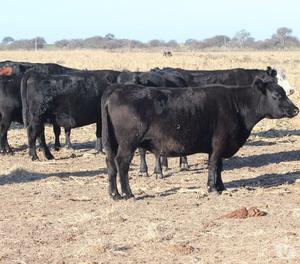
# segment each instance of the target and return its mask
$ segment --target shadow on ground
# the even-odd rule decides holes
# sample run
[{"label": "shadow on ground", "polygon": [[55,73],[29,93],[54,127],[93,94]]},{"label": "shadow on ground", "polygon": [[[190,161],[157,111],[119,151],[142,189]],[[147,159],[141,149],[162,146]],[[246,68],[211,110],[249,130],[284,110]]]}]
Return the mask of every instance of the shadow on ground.
[{"label": "shadow on ground", "polygon": [[[107,169],[93,170],[69,172],[40,173],[27,171],[21,168],[18,168],[6,174],[0,175],[0,185],[19,183],[23,183],[45,179],[49,177],[58,177],[62,178],[69,177],[93,177],[101,175],[103,178],[107,173]],[[238,169],[244,167],[251,167],[256,168],[276,163],[292,161],[298,161],[300,158],[300,151],[286,151],[275,153],[271,153],[255,155],[244,157],[233,157],[224,161],[224,169],[227,170]],[[226,187],[231,188],[238,188],[247,186],[252,187],[266,187],[264,188],[286,184],[293,184],[298,179],[300,179],[300,171],[283,174],[266,174],[250,179],[239,179],[226,183]],[[157,196],[162,196],[171,195],[177,191],[171,188],[171,191]],[[140,197],[139,199],[148,198],[146,197]],[[202,171],[202,168],[198,169]]]},{"label": "shadow on ground", "polygon": [[[77,150],[90,149],[94,149],[95,147],[95,141],[89,141],[85,142],[77,143],[72,143],[72,148],[69,150]],[[17,147],[12,146],[13,151],[16,152],[23,151],[29,148],[27,144],[24,144]],[[48,148],[49,146],[50,151],[55,153],[56,152],[54,149],[54,143],[48,143]],[[65,144],[61,144],[61,146],[59,150],[58,151],[66,149],[68,149]],[[39,148],[39,146],[37,143],[37,148]]]},{"label": "shadow on ground", "polygon": [[274,153],[270,153],[254,155],[250,156],[242,157],[236,157],[228,158],[230,159],[224,161],[224,168],[225,170],[229,170],[236,169],[244,167],[253,167],[257,168],[263,166],[276,163],[292,161],[296,161],[300,160],[300,150],[298,151],[294,150],[292,151],[286,151]]},{"label": "shadow on ground", "polygon": [[270,129],[270,130],[258,132],[252,132],[251,135],[253,136],[257,136],[267,138],[277,138],[289,136],[300,136],[300,130],[288,130],[274,129]]},{"label": "shadow on ground", "polygon": [[258,187],[267,188],[279,186],[285,184],[291,184],[295,183],[296,180],[300,179],[300,171],[296,171],[296,172],[281,174],[266,174],[259,176],[255,178],[245,179],[234,180],[227,183],[225,185],[226,188],[232,188],[251,187]]},{"label": "shadow on ground", "polygon": [[23,169],[22,168],[18,168],[4,175],[0,175],[0,186],[2,185],[19,183],[23,183],[35,181],[45,179],[49,177],[58,177],[62,178],[69,177],[93,177],[98,176],[102,174],[107,174],[107,170],[105,169],[86,171],[66,172],[44,173],[31,172]]},{"label": "shadow on ground", "polygon": [[277,142],[272,142],[261,140],[253,140],[249,141],[249,139],[245,144],[245,146],[266,146],[275,145],[276,143]]}]

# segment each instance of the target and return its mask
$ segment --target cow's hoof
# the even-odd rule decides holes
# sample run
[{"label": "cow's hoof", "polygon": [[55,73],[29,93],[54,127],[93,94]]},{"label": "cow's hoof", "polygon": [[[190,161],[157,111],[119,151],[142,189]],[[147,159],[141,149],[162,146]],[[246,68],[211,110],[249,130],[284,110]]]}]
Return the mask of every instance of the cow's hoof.
[{"label": "cow's hoof", "polygon": [[45,154],[45,156],[47,160],[51,160],[55,158],[54,157],[50,152],[49,154]]},{"label": "cow's hoof", "polygon": [[38,161],[40,159],[36,156],[32,156],[31,159],[33,161]]},{"label": "cow's hoof", "polygon": [[105,152],[101,151],[103,150],[98,150],[97,149],[96,154],[105,155],[106,155]]},{"label": "cow's hoof", "polygon": [[182,163],[180,166],[180,171],[185,171],[189,170],[189,165],[186,163]]},{"label": "cow's hoof", "polygon": [[210,194],[217,195],[221,194],[220,190],[219,192],[218,189],[215,187],[208,186],[208,191]]},{"label": "cow's hoof", "polygon": [[122,195],[123,199],[127,200],[135,197],[134,196],[132,193],[125,193],[124,195],[123,193],[123,197]]},{"label": "cow's hoof", "polygon": [[168,171],[170,169],[166,166],[162,166],[162,170],[164,171]]},{"label": "cow's hoof", "polygon": [[101,150],[102,152],[102,147],[101,140],[97,139],[95,145],[95,149],[98,154]]},{"label": "cow's hoof", "polygon": [[118,193],[111,193],[109,194],[111,198],[115,201],[121,200],[122,198],[122,196]]},{"label": "cow's hoof", "polygon": [[10,149],[6,150],[8,149],[2,149],[1,151],[0,149],[0,154],[5,155],[14,155],[14,152]]},{"label": "cow's hoof", "polygon": [[141,177],[149,177],[149,176],[148,172],[142,172],[140,171],[138,175]]},{"label": "cow's hoof", "polygon": [[61,150],[60,149],[60,146],[54,146],[54,150],[57,151]]},{"label": "cow's hoof", "polygon": [[162,173],[155,173],[156,179],[163,179],[164,177]]},{"label": "cow's hoof", "polygon": [[224,185],[219,185],[221,186],[217,186],[216,188],[218,192],[223,193],[221,192],[226,191],[226,189]]},{"label": "cow's hoof", "polygon": [[96,153],[99,154],[103,151],[101,150],[103,149],[95,148]]},{"label": "cow's hoof", "polygon": [[9,155],[14,155],[14,153],[10,146],[6,146],[5,149],[6,153]]},{"label": "cow's hoof", "polygon": [[66,145],[66,149],[70,150],[74,150],[73,146],[71,145]]}]

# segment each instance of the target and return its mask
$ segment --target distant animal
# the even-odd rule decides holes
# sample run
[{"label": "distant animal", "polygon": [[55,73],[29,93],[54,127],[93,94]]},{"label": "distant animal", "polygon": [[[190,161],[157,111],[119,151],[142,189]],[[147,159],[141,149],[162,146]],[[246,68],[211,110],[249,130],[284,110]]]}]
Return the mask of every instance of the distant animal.
[{"label": "distant animal", "polygon": [[[209,85],[209,87],[165,88],[144,87],[137,85],[113,85],[107,88],[102,97],[102,131],[103,143],[108,171],[109,189],[109,195],[114,199],[129,198],[134,197],[129,184],[128,170],[136,148],[141,147],[157,155],[177,157],[201,152],[209,154],[208,192],[222,192],[225,188],[221,177],[222,165],[222,159],[232,157],[246,141],[255,125],[264,118],[274,118],[293,117],[297,115],[299,110],[286,95],[285,91],[272,78],[266,79],[257,76],[251,85],[232,87],[217,85]],[[121,194],[119,193],[116,182],[117,173],[120,177],[121,189]]]},{"label": "distant animal", "polygon": [[164,57],[172,57],[173,55],[171,51],[164,51],[163,54]]},{"label": "distant animal", "polygon": [[[46,73],[62,73],[74,70],[57,64],[48,63],[44,64],[38,63],[18,62],[10,61],[2,61],[0,64],[0,152],[3,154],[12,154],[13,152],[8,142],[7,137],[8,130],[10,126],[13,121],[23,123],[22,118],[22,112],[21,95],[20,88],[21,80],[26,70],[34,68],[38,71]],[[55,147],[57,150],[60,146],[59,136],[60,134],[60,128],[54,123],[53,126],[55,137]],[[40,143],[43,149],[44,139],[44,134],[40,139]]]},{"label": "distant animal", "polygon": [[[36,139],[44,132],[44,123],[56,124],[60,127],[68,128],[69,129],[96,123],[97,149],[101,150],[101,96],[106,87],[115,82],[119,73],[111,70],[87,71],[79,71],[61,74],[44,74],[33,69],[26,72],[22,80],[21,87],[21,95],[23,111],[23,118],[24,124],[27,128],[29,150],[29,154],[33,160],[38,159],[35,144]],[[47,159],[54,158],[46,145],[44,154]]]}]

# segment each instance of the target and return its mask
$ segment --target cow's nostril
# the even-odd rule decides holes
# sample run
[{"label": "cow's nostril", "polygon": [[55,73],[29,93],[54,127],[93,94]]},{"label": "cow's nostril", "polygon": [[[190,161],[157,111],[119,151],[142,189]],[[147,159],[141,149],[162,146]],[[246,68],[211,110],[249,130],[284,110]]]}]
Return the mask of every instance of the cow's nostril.
[{"label": "cow's nostril", "polygon": [[294,89],[291,89],[289,95],[291,95],[296,91]]},{"label": "cow's nostril", "polygon": [[299,113],[299,109],[296,107],[294,110],[294,115],[297,115]]}]

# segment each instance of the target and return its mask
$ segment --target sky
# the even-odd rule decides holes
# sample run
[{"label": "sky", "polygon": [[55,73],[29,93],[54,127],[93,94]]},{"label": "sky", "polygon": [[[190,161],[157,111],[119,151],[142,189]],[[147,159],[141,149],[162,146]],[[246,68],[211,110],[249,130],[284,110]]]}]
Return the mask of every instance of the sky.
[{"label": "sky", "polygon": [[117,38],[125,38],[146,41],[153,39],[169,40],[173,39],[182,42],[188,39],[203,39],[217,35],[227,35],[231,37],[238,31],[242,29],[248,30],[255,39],[263,39],[268,38],[275,33],[277,28],[285,26],[291,28],[294,36],[300,37],[300,0],[294,0],[212,0],[130,0],[58,0],[44,1],[38,0],[14,1],[0,0],[1,9],[0,14],[0,42],[5,36],[10,36],[16,39],[33,38],[37,36],[44,37],[49,44],[61,39],[84,38],[95,36],[103,36],[110,32]]}]

